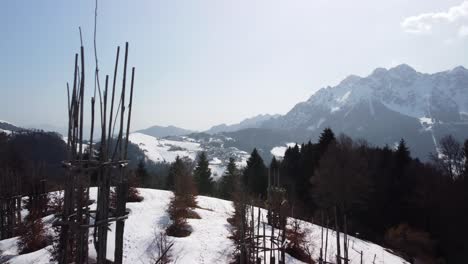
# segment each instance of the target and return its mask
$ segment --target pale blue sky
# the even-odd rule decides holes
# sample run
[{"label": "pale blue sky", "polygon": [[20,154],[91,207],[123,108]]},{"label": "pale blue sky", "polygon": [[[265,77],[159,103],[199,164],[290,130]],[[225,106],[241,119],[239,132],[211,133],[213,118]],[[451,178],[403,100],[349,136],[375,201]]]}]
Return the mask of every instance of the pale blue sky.
[{"label": "pale blue sky", "polygon": [[[234,123],[261,113],[285,113],[298,102],[304,100],[321,87],[335,85],[349,74],[368,75],[375,67],[390,67],[404,62],[423,72],[436,72],[467,64],[468,4],[462,6],[463,0],[356,0],[352,1],[308,0],[259,1],[253,0],[169,0],[147,1],[99,0],[98,49],[102,77],[112,72],[116,47],[130,41],[130,65],[137,67],[133,129],[138,129],[153,125],[175,125],[190,129],[203,130],[220,123]],[[44,124],[66,126],[66,82],[72,79],[74,53],[79,49],[78,25],[82,27],[89,70],[87,88],[92,91],[92,70],[94,66],[92,44],[94,13],[94,0],[67,1],[61,0],[4,0],[0,6],[0,118],[24,126]]]}]

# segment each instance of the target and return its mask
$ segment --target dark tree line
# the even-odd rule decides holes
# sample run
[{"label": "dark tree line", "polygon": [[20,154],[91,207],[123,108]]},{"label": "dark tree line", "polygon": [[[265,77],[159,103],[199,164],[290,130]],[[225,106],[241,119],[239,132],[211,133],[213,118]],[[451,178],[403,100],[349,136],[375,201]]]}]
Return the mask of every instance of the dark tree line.
[{"label": "dark tree line", "polygon": [[[468,174],[467,168],[468,140],[462,145],[449,136],[440,140],[439,155],[433,155],[433,163],[424,163],[417,159],[412,158],[406,142],[402,139],[396,148],[370,146],[364,140],[356,141],[344,135],[336,137],[330,129],[325,129],[317,143],[310,142],[288,148],[282,161],[272,160],[270,167],[279,167],[280,175],[280,185],[287,189],[288,200],[298,208],[297,212],[303,212],[297,216],[306,219],[320,219],[320,215],[324,213],[329,216],[332,228],[394,248],[408,259],[418,259],[430,264],[440,260],[449,263],[464,263],[468,261],[468,243],[465,239],[468,235]],[[243,184],[250,193],[262,197],[266,190],[264,180],[267,169],[255,149],[243,174]]]}]

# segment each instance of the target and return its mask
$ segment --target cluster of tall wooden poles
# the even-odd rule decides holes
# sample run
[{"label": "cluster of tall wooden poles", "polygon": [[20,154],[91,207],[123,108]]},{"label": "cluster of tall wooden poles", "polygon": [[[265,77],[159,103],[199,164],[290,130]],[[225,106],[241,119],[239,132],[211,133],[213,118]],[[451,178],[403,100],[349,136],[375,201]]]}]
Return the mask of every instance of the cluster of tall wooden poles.
[{"label": "cluster of tall wooden poles", "polygon": [[[252,264],[273,263],[285,264],[285,249],[286,236],[286,212],[281,208],[286,208],[287,202],[285,198],[283,189],[279,186],[279,172],[275,170],[269,173],[268,190],[268,198],[267,207],[268,212],[265,219],[259,206],[257,214],[255,216],[255,208],[252,200],[248,205],[245,197],[241,199],[244,204],[245,214],[241,215],[240,249],[239,264]],[[270,233],[266,229],[266,224],[271,226]]]},{"label": "cluster of tall wooden poles", "polygon": [[[67,171],[67,178],[64,190],[64,202],[63,211],[59,220],[55,222],[55,226],[60,226],[59,257],[59,264],[76,263],[88,263],[88,242],[91,228],[93,231],[93,242],[97,255],[96,263],[109,263],[107,254],[108,232],[110,223],[115,221],[115,242],[114,263],[122,263],[123,257],[123,246],[124,222],[127,217],[126,204],[128,185],[126,166],[128,163],[127,159],[128,139],[130,128],[134,84],[135,68],[132,68],[130,91],[126,91],[127,76],[128,42],[125,46],[122,83],[120,94],[116,90],[119,60],[120,46],[117,50],[112,86],[111,88],[107,74],[103,93],[100,88],[97,62],[95,77],[95,90],[94,95],[91,99],[91,128],[89,142],[85,140],[83,132],[85,127],[84,114],[85,75],[84,49],[81,45],[80,54],[75,54],[74,74],[72,89],[67,83],[68,99],[68,160],[62,162]],[[99,97],[100,121],[100,142],[95,146],[93,141],[94,135],[96,89]],[[90,210],[90,195],[91,175],[97,175],[97,193],[96,210]],[[111,187],[115,187],[116,197],[115,203],[111,203]],[[126,109],[126,96],[128,92],[130,98]],[[117,98],[121,98],[114,108]],[[110,112],[107,111],[110,105]]]},{"label": "cluster of tall wooden poles", "polygon": [[20,223],[21,225],[21,212],[22,208],[21,203],[22,199],[21,190],[21,179],[13,170],[7,169],[2,169],[0,172],[0,240],[10,238],[16,235],[17,228]]}]

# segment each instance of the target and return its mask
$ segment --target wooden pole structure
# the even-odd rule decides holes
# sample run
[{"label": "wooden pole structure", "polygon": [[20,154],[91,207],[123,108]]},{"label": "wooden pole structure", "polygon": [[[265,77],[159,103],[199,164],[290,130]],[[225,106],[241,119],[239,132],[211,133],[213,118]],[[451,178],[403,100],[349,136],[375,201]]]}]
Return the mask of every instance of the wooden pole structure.
[{"label": "wooden pole structure", "polygon": [[337,247],[336,262],[337,264],[341,264],[341,260],[340,245],[340,233],[338,223],[338,219],[337,208],[335,205],[334,209],[335,215],[335,222],[336,240]]},{"label": "wooden pole structure", "polygon": [[[94,228],[93,236],[94,244],[97,254],[96,263],[101,264],[108,263],[107,256],[107,250],[108,228],[111,222],[116,221],[116,230],[114,258],[114,263],[123,263],[123,244],[124,222],[127,217],[126,207],[127,187],[126,170],[127,160],[128,140],[130,129],[134,84],[135,68],[132,68],[132,75],[128,113],[125,112],[126,78],[126,73],[128,57],[128,42],[126,44],[123,82],[120,97],[120,121],[118,138],[114,141],[112,137],[116,122],[113,122],[114,113],[115,81],[116,83],[120,48],[117,48],[117,54],[116,58],[109,117],[107,112],[109,92],[109,75],[106,76],[105,87],[102,99],[99,82],[97,86],[99,90],[101,127],[100,155],[98,160],[94,159],[93,152],[95,105],[95,96],[91,101],[91,123],[90,146],[88,150],[89,158],[84,157],[84,140],[83,136],[84,122],[83,111],[85,82],[84,49],[81,45],[80,54],[81,67],[78,67],[78,54],[75,55],[75,62],[73,90],[67,85],[68,105],[68,160],[63,162],[67,170],[67,183],[65,187],[63,212],[60,219],[53,224],[60,227],[59,255],[58,264],[67,264],[73,262],[79,264],[88,263],[88,250],[89,228]],[[89,198],[90,176],[93,172],[97,175],[97,202],[94,224],[90,224],[89,218],[94,213],[89,211]],[[117,184],[117,194],[116,209],[110,208],[110,189],[113,181]],[[118,151],[118,155],[110,155],[114,143],[115,149],[114,154]],[[124,117],[128,119],[124,124]],[[123,133],[126,125],[126,134]],[[116,118],[119,114],[117,111]]]},{"label": "wooden pole structure", "polygon": [[[124,155],[123,132],[124,125],[125,107],[125,99],[126,77],[127,68],[128,52],[128,43],[127,41],[125,48],[124,68],[123,77],[121,99],[121,111],[119,139],[120,143],[120,159],[123,160],[126,156],[126,152]],[[117,185],[117,206],[116,211],[117,217],[121,217],[125,215],[125,211],[126,189],[125,182],[124,178],[126,177],[123,165],[122,167],[121,165],[119,173],[119,179]],[[123,260],[123,246],[124,224],[124,220],[118,220],[116,223],[115,248],[114,257],[114,263],[121,264]]]}]

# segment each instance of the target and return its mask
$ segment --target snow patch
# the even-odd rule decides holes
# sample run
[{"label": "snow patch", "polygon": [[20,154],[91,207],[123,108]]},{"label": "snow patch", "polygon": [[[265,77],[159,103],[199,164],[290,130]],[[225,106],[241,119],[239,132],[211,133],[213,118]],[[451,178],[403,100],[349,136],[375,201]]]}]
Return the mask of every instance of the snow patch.
[{"label": "snow patch", "polygon": [[8,135],[10,135],[12,132],[13,131],[0,129],[0,133],[4,133]]},{"label": "snow patch", "polygon": [[339,111],[341,108],[339,107],[332,107],[330,111],[332,113]]},{"label": "snow patch", "polygon": [[270,153],[277,158],[283,158],[288,147],[286,146],[278,146],[280,147],[275,147],[271,149]]},{"label": "snow patch", "polygon": [[[292,148],[296,146],[298,144],[291,142],[293,143],[286,143],[285,146],[279,146],[273,147],[270,151],[270,152],[275,158],[279,158],[280,159],[284,158],[284,157],[286,150],[290,147]],[[298,145],[299,147],[301,146],[299,145]]]},{"label": "snow patch", "polygon": [[351,91],[349,91],[345,93],[342,97],[337,100],[337,101],[341,103],[345,103],[348,99],[351,93]]}]

